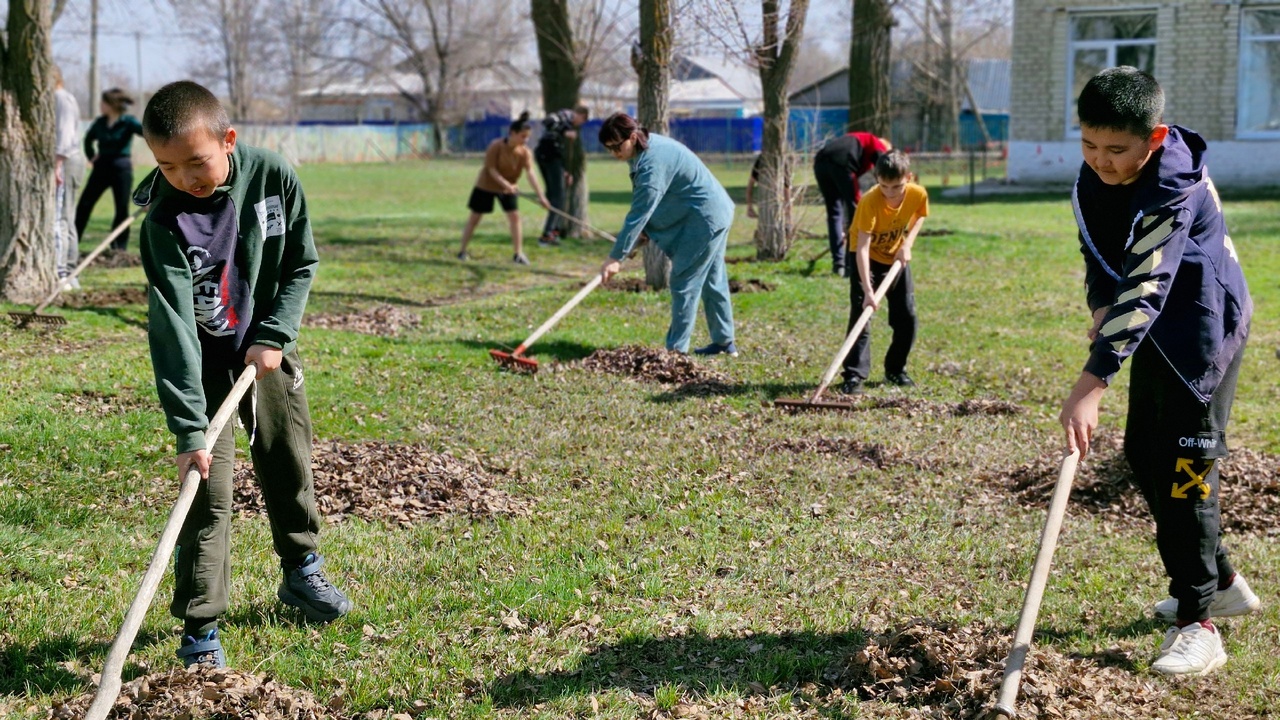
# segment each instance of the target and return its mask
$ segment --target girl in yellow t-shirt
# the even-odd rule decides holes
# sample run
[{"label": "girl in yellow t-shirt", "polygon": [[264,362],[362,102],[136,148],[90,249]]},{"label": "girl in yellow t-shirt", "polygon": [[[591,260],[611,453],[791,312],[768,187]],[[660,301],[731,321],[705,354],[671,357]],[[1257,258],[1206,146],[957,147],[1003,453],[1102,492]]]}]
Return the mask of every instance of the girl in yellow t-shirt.
[{"label": "girl in yellow t-shirt", "polygon": [[[856,236],[856,256],[857,274],[851,277],[851,312],[847,332],[851,329],[865,306],[878,307],[873,295],[894,262],[901,261],[904,267],[885,297],[889,304],[889,322],[893,336],[884,361],[886,383],[909,388],[915,384],[906,371],[907,359],[915,338],[917,323],[910,263],[912,246],[928,212],[928,196],[924,187],[911,181],[909,157],[900,150],[892,150],[878,158],[875,169],[876,186],[867,193],[858,206],[848,235],[851,239]],[[870,328],[868,324],[844,360],[842,393],[859,394],[870,370]]]}]

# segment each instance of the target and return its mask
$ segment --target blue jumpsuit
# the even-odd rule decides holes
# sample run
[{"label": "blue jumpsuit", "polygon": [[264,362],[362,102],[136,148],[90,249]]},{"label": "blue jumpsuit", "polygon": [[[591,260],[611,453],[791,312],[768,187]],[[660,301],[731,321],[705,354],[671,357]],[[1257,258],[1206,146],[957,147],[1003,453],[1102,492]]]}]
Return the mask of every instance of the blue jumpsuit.
[{"label": "blue jumpsuit", "polygon": [[632,251],[642,231],[672,260],[670,286],[672,297],[672,319],[666,340],[666,349],[687,352],[696,316],[698,298],[702,297],[712,342],[725,346],[734,341],[734,328],[729,286],[724,258],[728,233],[734,216],[734,205],[728,194],[695,154],[679,142],[661,135],[650,134],[648,150],[640,151],[629,161],[634,200],[609,257],[621,261]]}]

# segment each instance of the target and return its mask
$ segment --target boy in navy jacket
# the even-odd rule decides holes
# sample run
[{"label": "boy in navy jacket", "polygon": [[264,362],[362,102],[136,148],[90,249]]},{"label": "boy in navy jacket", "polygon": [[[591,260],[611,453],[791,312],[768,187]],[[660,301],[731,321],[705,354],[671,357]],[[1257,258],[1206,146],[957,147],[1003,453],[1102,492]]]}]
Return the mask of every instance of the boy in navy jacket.
[{"label": "boy in navy jacket", "polygon": [[1128,66],[1105,70],[1090,80],[1077,100],[1084,162],[1072,196],[1086,265],[1087,301],[1093,316],[1090,356],[1060,415],[1070,449],[1087,453],[1102,396],[1124,361],[1132,356],[1129,408],[1124,441],[1125,454],[1156,523],[1158,548],[1169,579],[1170,598],[1155,605],[1155,617],[1172,621],[1152,670],[1171,675],[1205,675],[1227,661],[1220,637],[1210,618],[1246,614],[1257,610],[1261,603],[1230,563],[1220,537],[1218,462],[1227,454],[1225,433],[1253,308],[1241,267],[1222,216],[1220,200],[1206,169],[1204,139],[1183,127],[1162,124],[1163,94],[1154,77]]}]

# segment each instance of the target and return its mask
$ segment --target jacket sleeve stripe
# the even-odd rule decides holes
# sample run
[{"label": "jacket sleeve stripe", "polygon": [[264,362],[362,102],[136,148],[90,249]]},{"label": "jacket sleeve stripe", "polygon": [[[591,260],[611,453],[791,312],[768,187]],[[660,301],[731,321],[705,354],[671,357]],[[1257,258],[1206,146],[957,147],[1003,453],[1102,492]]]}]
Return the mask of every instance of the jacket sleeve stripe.
[{"label": "jacket sleeve stripe", "polygon": [[1169,215],[1155,227],[1148,229],[1144,238],[1135,243],[1130,252],[1136,254],[1143,254],[1160,245],[1167,239],[1171,233],[1174,220],[1174,216]]}]

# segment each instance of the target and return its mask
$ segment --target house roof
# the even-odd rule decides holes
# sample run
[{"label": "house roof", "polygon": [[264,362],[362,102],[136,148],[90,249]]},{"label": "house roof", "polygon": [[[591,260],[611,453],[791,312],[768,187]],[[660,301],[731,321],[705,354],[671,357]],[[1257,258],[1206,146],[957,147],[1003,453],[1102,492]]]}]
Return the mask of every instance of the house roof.
[{"label": "house roof", "polygon": [[[967,75],[972,92],[981,112],[989,114],[1009,113],[1010,102],[1011,61],[1006,59],[974,59],[967,62]],[[849,69],[844,67],[792,93],[789,98],[792,107],[840,107],[849,105],[848,81]],[[913,96],[911,85],[912,70],[909,61],[900,60],[893,63],[891,70],[891,90],[895,102],[909,101]],[[970,110],[967,97],[961,93],[961,110]]]},{"label": "house roof", "polygon": [[[366,80],[353,80],[330,83],[321,86],[300,90],[299,95],[305,97],[368,96],[398,96],[404,93],[416,95],[423,92],[423,83],[420,74],[405,72],[391,72]],[[512,68],[482,68],[469,73],[464,82],[467,90],[474,94],[517,94],[529,92],[531,87],[536,94],[537,78]]]},{"label": "house roof", "polygon": [[[970,89],[981,113],[1008,113],[1010,109],[1011,59],[982,59],[969,61],[967,67],[967,75]],[[964,97],[961,104],[961,110],[970,110],[968,98]]]}]

